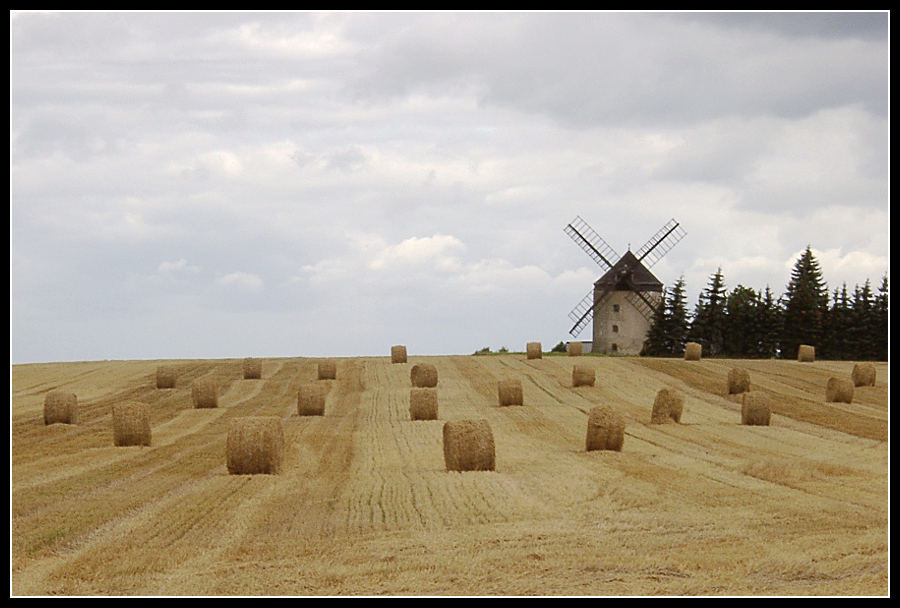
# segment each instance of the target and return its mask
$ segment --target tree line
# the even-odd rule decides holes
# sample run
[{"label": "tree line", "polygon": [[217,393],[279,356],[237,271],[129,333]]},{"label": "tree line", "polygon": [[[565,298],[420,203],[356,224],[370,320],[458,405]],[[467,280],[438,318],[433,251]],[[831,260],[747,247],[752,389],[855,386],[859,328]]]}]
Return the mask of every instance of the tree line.
[{"label": "tree line", "polygon": [[795,263],[785,294],[777,298],[768,286],[762,291],[740,285],[727,292],[721,267],[710,277],[708,285],[702,290],[692,313],[687,310],[684,277],[678,279],[671,288],[663,290],[662,302],[654,314],[643,353],[649,356],[682,356],[686,342],[699,342],[704,356],[736,358],[775,358],[796,359],[800,344],[815,346],[817,358],[844,360],[888,360],[888,277],[884,276],[877,290],[873,290],[868,278],[862,286],[857,285],[851,293],[845,284],[830,293],[820,267],[809,246]]}]

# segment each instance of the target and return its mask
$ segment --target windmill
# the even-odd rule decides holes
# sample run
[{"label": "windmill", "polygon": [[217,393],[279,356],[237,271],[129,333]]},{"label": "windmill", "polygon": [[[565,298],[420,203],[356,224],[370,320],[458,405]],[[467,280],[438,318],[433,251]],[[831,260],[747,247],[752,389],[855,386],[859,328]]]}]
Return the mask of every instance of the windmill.
[{"label": "windmill", "polygon": [[576,217],[564,230],[605,272],[595,283],[594,287],[568,315],[574,324],[569,333],[576,338],[593,319],[593,339],[591,352],[609,354],[639,354],[644,344],[654,312],[662,302],[663,285],[649,270],[685,236],[685,232],[673,218],[667,223],[636,252],[629,250],[621,256],[580,217]]}]

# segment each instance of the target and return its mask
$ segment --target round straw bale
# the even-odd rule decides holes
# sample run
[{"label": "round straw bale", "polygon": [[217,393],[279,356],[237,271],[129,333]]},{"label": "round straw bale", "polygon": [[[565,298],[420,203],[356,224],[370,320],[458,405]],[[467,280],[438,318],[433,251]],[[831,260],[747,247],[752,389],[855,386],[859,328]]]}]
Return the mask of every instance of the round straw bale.
[{"label": "round straw bale", "polygon": [[684,396],[680,393],[672,389],[667,388],[659,389],[653,404],[651,416],[651,424],[661,424],[671,422],[679,423],[683,412],[684,400]]},{"label": "round straw bale", "polygon": [[151,446],[151,439],[150,410],[148,404],[134,401],[126,401],[112,405],[113,430],[115,446]]},{"label": "round straw bale", "polygon": [[595,371],[593,367],[586,365],[576,365],[573,367],[572,378],[572,383],[573,387],[586,386],[595,386]]},{"label": "round straw bale", "polygon": [[227,468],[230,474],[278,474],[281,469],[285,442],[281,419],[273,416],[249,416],[232,420],[226,442],[226,452]]},{"label": "round straw bale", "polygon": [[567,348],[568,356],[583,356],[583,343],[578,341],[573,342],[568,342]]},{"label": "round straw bale", "polygon": [[449,421],[443,425],[443,446],[446,469],[450,471],[490,471],[495,470],[495,449],[494,440],[491,428],[487,419],[473,420]]},{"label": "round straw bale", "polygon": [[407,351],[406,346],[402,345],[396,345],[391,347],[391,363],[407,363]]},{"label": "round straw bale", "polygon": [[586,451],[602,450],[621,451],[624,443],[624,437],[625,421],[621,414],[609,406],[605,405],[599,405],[591,409],[588,419],[586,441]]},{"label": "round straw bale", "polygon": [[243,361],[243,379],[262,379],[262,363],[259,359],[247,357]]},{"label": "round straw bale", "polygon": [[176,384],[177,370],[172,366],[160,366],[157,368],[156,379],[156,385],[158,389],[168,389],[175,388]]},{"label": "round straw bale", "polygon": [[45,426],[56,423],[71,424],[77,424],[77,399],[76,394],[64,391],[55,390],[49,392],[45,395],[44,406],[44,418]]},{"label": "round straw bale", "polygon": [[327,360],[318,362],[318,380],[332,380],[336,379],[336,363],[333,361]]},{"label": "round straw bale", "polygon": [[207,408],[218,408],[218,388],[214,379],[210,378],[197,378],[192,384],[192,400],[194,408],[200,409]]},{"label": "round straw bale", "polygon": [[810,345],[800,345],[798,349],[798,362],[815,362],[815,347]]},{"label": "round straw bale", "polygon": [[419,388],[415,387],[410,389],[409,404],[410,419],[415,421],[420,420],[436,420],[438,417],[438,401],[436,388]]},{"label": "round straw bale", "polygon": [[542,348],[540,342],[528,342],[526,348],[527,359],[542,359]]},{"label": "round straw bale", "polygon": [[750,389],[750,380],[749,373],[746,369],[734,367],[728,373],[727,383],[728,395],[748,392]]},{"label": "round straw bale", "polygon": [[830,377],[826,384],[826,394],[825,398],[826,402],[852,403],[854,390],[854,384],[850,379]]},{"label": "round straw bale", "polygon": [[433,364],[424,363],[414,364],[411,370],[410,375],[412,386],[423,388],[433,388],[437,386],[438,380],[438,376],[436,368]]},{"label": "round straw bale", "polygon": [[298,400],[297,411],[299,416],[323,416],[325,411],[325,407],[328,390],[327,384],[314,382],[302,385],[298,391]]},{"label": "round straw bale", "polygon": [[684,359],[690,361],[700,361],[702,352],[702,347],[699,343],[693,342],[689,342],[685,344]]},{"label": "round straw bale", "polygon": [[873,363],[858,363],[854,365],[851,375],[852,382],[855,387],[868,386],[875,386],[876,376],[876,369]]},{"label": "round straw bale", "polygon": [[522,385],[520,379],[506,379],[498,381],[498,397],[500,406],[506,406],[523,405],[524,402]]},{"label": "round straw bale", "polygon": [[741,425],[769,426],[771,417],[771,401],[769,395],[760,391],[750,391],[742,394]]}]

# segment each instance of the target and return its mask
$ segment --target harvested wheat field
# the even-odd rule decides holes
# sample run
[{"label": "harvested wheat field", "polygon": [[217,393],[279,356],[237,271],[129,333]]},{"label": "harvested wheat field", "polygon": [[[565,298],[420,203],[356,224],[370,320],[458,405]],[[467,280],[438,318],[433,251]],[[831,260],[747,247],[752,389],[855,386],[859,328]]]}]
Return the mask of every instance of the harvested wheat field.
[{"label": "harvested wheat field", "polygon": [[[575,360],[595,369],[598,385],[572,387],[573,360],[565,355],[530,359],[525,355],[410,357],[409,363],[391,363],[391,356],[335,360],[335,379],[318,380],[318,359],[265,359],[262,380],[243,380],[242,360],[118,361],[11,366],[11,595],[200,596],[482,595],[703,596],[785,595],[884,596],[889,594],[889,520],[888,364],[878,363],[876,385],[856,387],[852,404],[825,402],[824,390],[829,377],[850,377],[853,362],[743,361],[584,357]],[[277,474],[229,474],[225,445],[234,419],[259,416],[280,418],[284,440]],[[495,470],[447,471],[442,441],[446,421],[486,420],[494,434]],[[741,395],[729,395],[724,379],[737,363],[751,373],[754,389],[771,395],[772,413],[770,426],[741,425]],[[125,401],[149,405],[152,445],[115,447],[111,406]],[[410,367],[417,363],[433,363],[440,378],[439,419],[410,420]],[[626,419],[622,451],[584,449],[589,411],[604,404]],[[76,394],[78,424],[44,424],[44,397],[51,389]],[[651,424],[652,403],[663,387],[685,396],[678,424]],[[297,390],[310,382],[328,383],[325,416],[298,416]],[[191,382],[202,377],[216,380],[218,408],[193,408]],[[521,379],[525,406],[499,407],[498,381],[507,378]],[[174,389],[156,389],[158,366],[175,366],[179,381]]]}]

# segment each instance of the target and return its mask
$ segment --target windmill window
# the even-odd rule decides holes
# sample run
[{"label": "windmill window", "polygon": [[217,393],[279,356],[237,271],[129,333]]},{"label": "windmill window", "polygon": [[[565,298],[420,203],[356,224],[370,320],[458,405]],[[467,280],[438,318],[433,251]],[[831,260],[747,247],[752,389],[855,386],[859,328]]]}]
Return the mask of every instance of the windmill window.
[{"label": "windmill window", "polygon": [[620,310],[620,305],[618,304],[614,304],[613,307],[613,311],[615,312],[619,312]]},{"label": "windmill window", "polygon": [[613,325],[612,328],[613,333],[618,333],[619,329],[618,325]]}]

